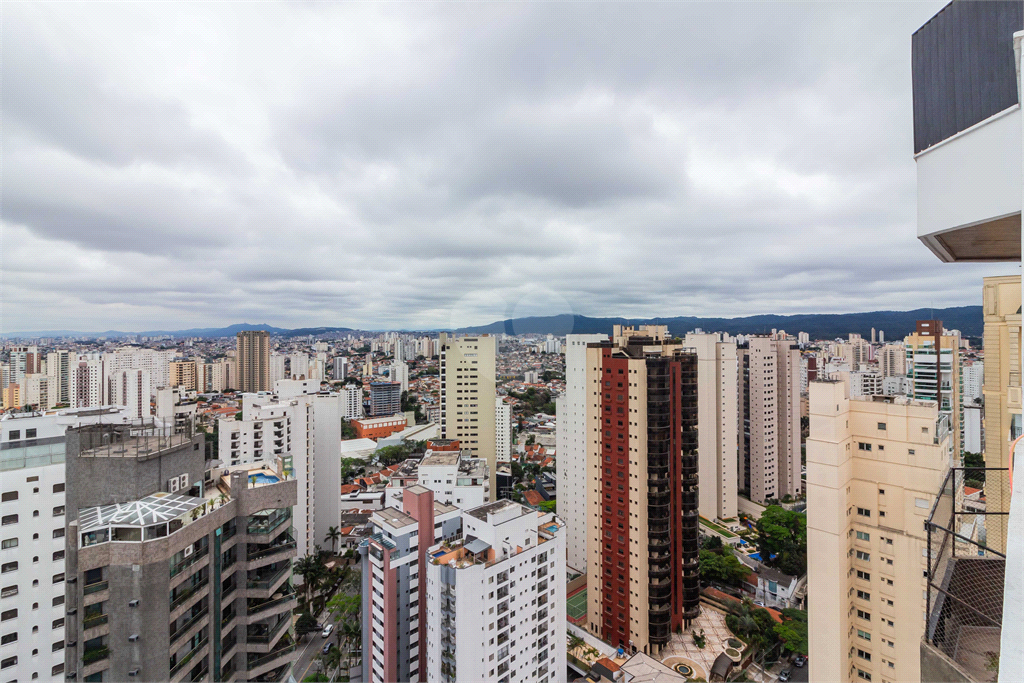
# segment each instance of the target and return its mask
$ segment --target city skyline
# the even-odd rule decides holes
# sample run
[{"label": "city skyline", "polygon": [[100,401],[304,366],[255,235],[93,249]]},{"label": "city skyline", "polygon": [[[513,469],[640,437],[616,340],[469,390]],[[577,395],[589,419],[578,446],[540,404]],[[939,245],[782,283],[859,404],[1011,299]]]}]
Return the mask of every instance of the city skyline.
[{"label": "city skyline", "polygon": [[[7,330],[195,327],[230,320],[269,320],[285,326],[330,324],[339,318],[358,328],[455,328],[525,315],[563,313],[645,316],[664,311],[724,315],[861,310],[978,303],[975,282],[982,276],[1011,274],[1003,264],[943,269],[914,239],[915,202],[908,36],[944,5],[938,1],[887,5],[762,4],[724,13],[719,5],[679,4],[630,9],[608,5],[584,14],[574,5],[388,6],[197,6],[182,14],[164,5],[7,5],[4,26],[4,296],[3,327]],[[645,281],[612,281],[603,274],[633,268],[646,272]]]}]

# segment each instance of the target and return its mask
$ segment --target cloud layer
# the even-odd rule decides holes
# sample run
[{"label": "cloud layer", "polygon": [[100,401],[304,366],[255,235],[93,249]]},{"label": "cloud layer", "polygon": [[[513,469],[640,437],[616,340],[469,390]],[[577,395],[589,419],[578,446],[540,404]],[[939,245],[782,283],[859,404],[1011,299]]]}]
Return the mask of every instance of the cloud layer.
[{"label": "cloud layer", "polygon": [[980,303],[982,275],[1016,272],[1013,266],[942,265],[916,240],[909,35],[941,7],[942,1],[917,3],[652,3],[445,3],[6,3],[2,26],[2,224],[3,330],[180,328],[250,321],[286,326],[438,327],[485,323],[505,316],[559,314],[651,316],[861,311]]}]

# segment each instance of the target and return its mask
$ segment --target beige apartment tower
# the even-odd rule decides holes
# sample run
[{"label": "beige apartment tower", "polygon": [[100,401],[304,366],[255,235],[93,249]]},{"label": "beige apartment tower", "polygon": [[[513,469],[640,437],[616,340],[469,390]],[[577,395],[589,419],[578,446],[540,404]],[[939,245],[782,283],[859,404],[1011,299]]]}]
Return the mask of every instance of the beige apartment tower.
[{"label": "beige apartment tower", "polygon": [[187,391],[195,391],[199,389],[197,378],[197,363],[193,360],[185,360],[181,361],[172,361],[169,363],[170,383],[170,387],[178,387]]},{"label": "beige apartment tower", "polygon": [[237,375],[233,380],[234,388],[247,393],[271,390],[269,378],[269,335],[267,331],[261,330],[241,331],[237,333],[237,352],[235,363],[237,370]]},{"label": "beige apartment tower", "polygon": [[882,377],[901,376],[906,375],[906,355],[902,344],[889,344],[884,346],[877,352],[876,356]]},{"label": "beige apartment tower", "polygon": [[490,497],[493,501],[497,497],[496,476],[497,465],[496,458],[495,367],[496,345],[494,336],[455,337],[446,333],[440,333],[440,377],[441,439],[458,439],[463,449],[470,448],[473,452],[473,457],[485,459],[489,469]]},{"label": "beige apartment tower", "polygon": [[[985,277],[983,288],[984,337],[985,360],[983,389],[986,433],[985,466],[992,468],[1009,468],[1010,444],[1022,434],[1021,414],[1022,410],[1021,369],[1021,276]],[[993,476],[992,481],[1002,481],[1002,486],[986,486],[985,491],[987,509],[991,512],[1004,512],[1009,510],[1010,492],[1007,477],[997,479]],[[1006,551],[1006,534],[1007,516],[990,516],[986,546],[1002,553]]]},{"label": "beige apartment tower", "polygon": [[697,356],[698,412],[698,449],[700,456],[700,493],[699,514],[709,520],[734,518],[737,514],[737,471],[739,450],[737,429],[738,391],[738,369],[737,348],[735,343],[721,341],[720,335],[707,333],[687,333],[683,347],[694,350]]},{"label": "beige apartment tower", "polygon": [[962,457],[963,429],[963,400],[962,357],[960,351],[960,333],[946,334],[940,320],[922,320],[917,322],[917,332],[906,337],[904,342],[908,377],[912,380],[912,398],[937,401],[941,411],[949,417],[954,451],[958,457]]},{"label": "beige apartment tower", "polygon": [[780,500],[787,495],[797,497],[801,494],[800,421],[800,354],[798,345],[788,340],[775,340],[765,337],[751,337],[747,349],[740,349],[738,361],[738,443],[740,451],[738,478],[739,488],[746,491],[752,501],[761,502],[771,499]]},{"label": "beige apartment tower", "polygon": [[810,436],[807,442],[807,511],[810,673],[810,681],[894,683],[920,680],[920,646],[925,623],[926,599],[927,541],[924,526],[953,455],[947,415],[940,414],[936,402],[899,397],[875,396],[850,399],[843,381],[821,380],[810,384]]}]

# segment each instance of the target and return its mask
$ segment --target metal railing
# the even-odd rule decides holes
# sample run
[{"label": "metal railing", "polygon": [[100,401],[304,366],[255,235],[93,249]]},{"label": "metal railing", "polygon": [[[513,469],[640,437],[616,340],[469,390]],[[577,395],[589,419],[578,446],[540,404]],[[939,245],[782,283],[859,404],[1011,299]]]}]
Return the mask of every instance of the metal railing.
[{"label": "metal railing", "polygon": [[104,581],[95,582],[91,584],[86,585],[83,589],[83,595],[88,595],[105,590],[107,590],[109,586],[108,582],[104,580]]},{"label": "metal railing", "polygon": [[174,643],[183,635],[207,615],[209,611],[207,607],[204,607],[200,612],[188,620],[187,622],[177,629],[170,636],[170,643]]},{"label": "metal railing", "polygon": [[250,671],[256,668],[274,660],[286,654],[290,653],[296,649],[296,645],[292,643],[260,657],[251,658],[247,660],[247,669]]},{"label": "metal railing", "polygon": [[[272,607],[288,601],[296,599],[296,594],[294,590],[292,590],[278,598],[261,602],[254,604],[247,605],[247,614],[252,615],[266,610]],[[292,587],[288,586],[289,590]]]},{"label": "metal railing", "polygon": [[285,542],[262,549],[252,550],[247,548],[246,561],[252,561],[257,560],[277,553],[289,550],[294,550],[297,546],[296,541],[289,536],[289,540]]},{"label": "metal railing", "polygon": [[208,638],[204,638],[198,642],[194,648],[187,653],[170,669],[169,676],[172,678],[184,668],[186,664],[193,660],[195,656],[200,650],[206,646],[208,642]]},{"label": "metal railing", "polygon": [[208,555],[209,547],[208,546],[196,551],[191,555],[184,558],[170,567],[170,575],[172,578],[200,560]]},{"label": "metal railing", "polygon": [[949,470],[925,524],[927,539],[927,607],[924,639],[932,646],[956,662],[976,681],[994,680],[994,672],[998,667],[1002,622],[1005,555],[985,544],[989,535],[1001,535],[1001,528],[1009,511],[988,509],[988,503],[999,495],[985,496],[985,492],[1008,490],[1008,471],[1003,468],[970,468],[956,467]]},{"label": "metal railing", "polygon": [[209,584],[209,577],[204,577],[203,579],[186,589],[181,593],[171,599],[170,606],[170,610],[172,611],[179,607]]}]

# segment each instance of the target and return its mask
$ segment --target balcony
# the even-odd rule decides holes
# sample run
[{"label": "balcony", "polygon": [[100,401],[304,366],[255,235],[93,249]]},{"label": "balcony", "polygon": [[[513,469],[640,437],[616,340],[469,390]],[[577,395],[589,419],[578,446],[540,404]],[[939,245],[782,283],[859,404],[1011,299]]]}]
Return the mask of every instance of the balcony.
[{"label": "balcony", "polygon": [[172,578],[180,574],[190,567],[197,563],[208,555],[209,550],[208,546],[202,548],[174,564],[170,566],[170,575]]},{"label": "balcony", "polygon": [[183,636],[203,621],[210,611],[205,607],[189,619],[180,627],[173,631],[170,635],[170,643],[173,644]]},{"label": "balcony", "polygon": [[209,580],[208,577],[203,577],[199,582],[180,591],[177,595],[172,597],[170,603],[170,611],[172,612],[186,603],[191,598],[198,595],[208,584]]},{"label": "balcony", "polygon": [[248,544],[247,549],[246,561],[249,563],[259,562],[261,566],[281,560],[293,554],[297,546],[290,533],[285,533],[274,544],[266,545]]},{"label": "balcony", "polygon": [[917,167],[918,236],[942,261],[1019,261],[1021,257],[1021,113],[1012,34],[1024,28],[1024,13],[1019,2],[951,2],[913,35],[911,56],[913,82],[914,150]]},{"label": "balcony", "polygon": [[185,670],[185,667],[196,658],[197,654],[203,650],[208,644],[208,638],[203,638],[198,642],[194,648],[177,660],[170,668],[169,675],[171,679],[175,678],[177,674]]},{"label": "balcony", "polygon": [[984,545],[981,539],[987,529],[990,535],[1009,513],[997,510],[980,510],[974,502],[963,497],[965,481],[983,476],[985,489],[1004,486],[1007,470],[987,468],[982,476],[980,469],[951,468],[925,524],[928,541],[927,602],[925,632],[921,650],[921,680],[939,680],[984,681],[995,680],[994,672],[1000,665],[1006,562],[1006,556]]},{"label": "balcony", "polygon": [[296,647],[295,643],[289,638],[283,638],[278,647],[271,652],[263,655],[249,655],[246,663],[247,675],[250,680],[257,679],[262,675],[268,673],[291,660]]},{"label": "balcony", "polygon": [[109,586],[108,581],[100,581],[84,586],[83,591],[83,595],[87,596],[98,592],[108,590]]},{"label": "balcony", "polygon": [[[290,585],[286,585],[281,592],[275,594],[275,596],[265,600],[257,600],[249,599],[247,605],[247,616],[262,615],[270,616],[270,611],[279,608],[275,612],[280,612],[283,608],[288,608],[288,604],[296,600],[296,594],[294,590]],[[265,618],[265,616],[261,616],[260,618]]]},{"label": "balcony", "polygon": [[271,648],[277,643],[277,639],[281,634],[286,632],[288,627],[291,623],[291,614],[283,614],[274,624],[253,624],[248,626],[246,640],[251,652],[270,652]]},{"label": "balcony", "polygon": [[[291,575],[291,566],[289,562],[283,562],[280,567],[270,569],[269,571],[262,571],[250,572],[250,576],[246,580],[247,597],[269,597],[261,594],[276,589],[284,579]],[[269,569],[265,566],[262,570]]]}]

